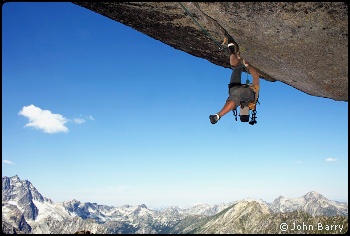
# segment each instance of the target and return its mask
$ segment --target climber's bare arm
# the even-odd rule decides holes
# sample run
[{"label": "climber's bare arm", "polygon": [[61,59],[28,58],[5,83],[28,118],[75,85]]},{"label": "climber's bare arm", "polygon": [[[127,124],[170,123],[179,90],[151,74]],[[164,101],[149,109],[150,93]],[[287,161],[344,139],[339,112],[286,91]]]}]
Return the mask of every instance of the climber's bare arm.
[{"label": "climber's bare arm", "polygon": [[252,75],[253,81],[252,83],[255,85],[260,85],[260,80],[258,71],[253,66],[249,65],[248,64],[247,69],[248,69],[250,74]]}]

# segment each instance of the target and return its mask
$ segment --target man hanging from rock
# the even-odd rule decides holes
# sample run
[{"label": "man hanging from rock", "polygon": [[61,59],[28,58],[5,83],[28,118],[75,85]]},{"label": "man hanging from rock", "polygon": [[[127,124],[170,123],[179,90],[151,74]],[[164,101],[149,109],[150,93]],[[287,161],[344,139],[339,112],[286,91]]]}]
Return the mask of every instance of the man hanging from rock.
[{"label": "man hanging from rock", "polygon": [[[228,40],[228,47],[230,51],[230,63],[232,70],[229,87],[229,95],[222,109],[218,113],[209,116],[210,122],[213,124],[217,123],[221,118],[229,112],[236,109],[239,105],[243,106],[247,106],[251,104],[255,104],[260,88],[260,80],[259,75],[256,69],[250,65],[245,60],[240,57],[239,46],[229,35]],[[251,75],[252,75],[253,81],[251,85],[246,85],[241,83],[241,75],[245,66]]]}]

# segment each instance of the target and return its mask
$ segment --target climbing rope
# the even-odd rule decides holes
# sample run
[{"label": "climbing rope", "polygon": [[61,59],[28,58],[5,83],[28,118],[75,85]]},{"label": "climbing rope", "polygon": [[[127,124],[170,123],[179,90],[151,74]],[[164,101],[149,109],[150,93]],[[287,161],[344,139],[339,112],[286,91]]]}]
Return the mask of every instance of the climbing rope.
[{"label": "climbing rope", "polygon": [[[179,2],[178,3],[192,19],[202,30],[215,44],[219,47],[219,51],[222,51],[224,48],[223,49],[222,44],[220,44],[204,29],[201,25],[193,16],[185,6]],[[249,83],[248,76],[249,72],[248,68],[244,65],[243,65],[247,74],[247,78],[246,82],[247,84]],[[229,54],[230,54],[229,50],[230,49],[226,48],[226,52]],[[235,41],[231,35],[230,37]]]},{"label": "climbing rope", "polygon": [[224,49],[223,48],[222,45],[217,42],[201,25],[193,16],[184,5],[179,2],[178,2],[179,4],[192,19],[202,30],[211,40],[215,42],[215,43],[219,48],[220,51]]}]

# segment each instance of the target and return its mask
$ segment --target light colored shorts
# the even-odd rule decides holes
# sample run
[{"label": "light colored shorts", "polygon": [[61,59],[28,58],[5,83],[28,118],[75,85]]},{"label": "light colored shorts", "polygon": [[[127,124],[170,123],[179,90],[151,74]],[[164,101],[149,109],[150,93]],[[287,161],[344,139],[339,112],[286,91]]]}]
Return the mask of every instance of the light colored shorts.
[{"label": "light colored shorts", "polygon": [[255,94],[252,89],[248,88],[250,87],[237,86],[229,89],[229,95],[227,99],[235,102],[236,107],[242,104],[243,105],[247,105],[255,100]]}]

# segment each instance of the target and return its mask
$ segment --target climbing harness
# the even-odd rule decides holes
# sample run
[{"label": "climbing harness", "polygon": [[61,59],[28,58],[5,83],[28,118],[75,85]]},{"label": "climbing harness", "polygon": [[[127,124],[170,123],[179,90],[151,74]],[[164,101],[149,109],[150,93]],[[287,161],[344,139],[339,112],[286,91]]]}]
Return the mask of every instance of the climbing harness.
[{"label": "climbing harness", "polygon": [[[255,98],[254,101],[250,102],[251,103],[245,104],[241,103],[239,107],[240,111],[240,114],[239,114],[241,122],[249,122],[250,125],[253,125],[257,123],[256,119],[257,117],[256,103],[260,105],[259,99],[258,101],[259,95],[259,91],[255,91],[252,89],[254,93]],[[234,83],[232,83],[228,85],[229,89],[235,86],[239,86],[244,87],[246,88],[251,87],[250,84],[248,77],[248,72],[247,75],[246,84]],[[237,120],[237,107],[233,110],[232,109],[236,122]],[[249,120],[250,117],[250,122]]]},{"label": "climbing harness", "polygon": [[[260,106],[260,103],[257,98],[254,104],[254,108],[250,108],[248,105],[245,106],[241,103],[239,107],[240,109],[240,114],[239,114],[241,122],[249,122],[250,125],[253,125],[257,123],[256,118],[257,118],[256,113],[257,115],[256,104],[257,102]],[[233,110],[232,109],[236,122],[237,120],[237,108]],[[249,120],[250,117],[250,122]]]}]

